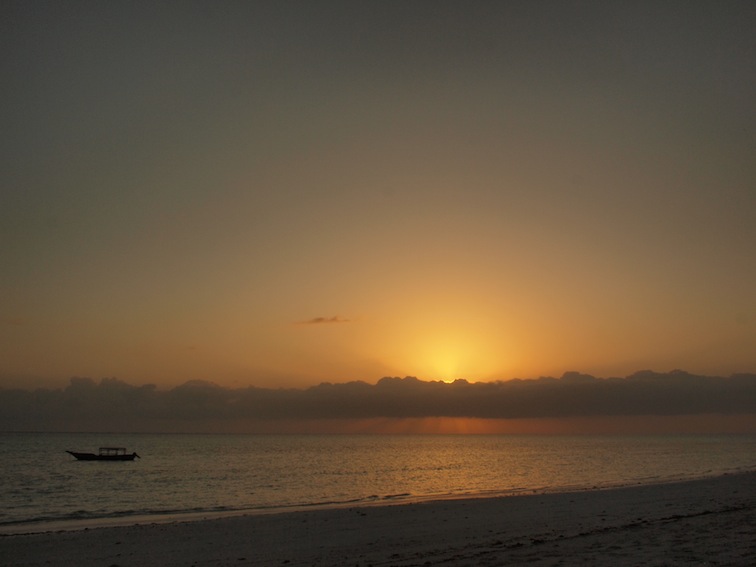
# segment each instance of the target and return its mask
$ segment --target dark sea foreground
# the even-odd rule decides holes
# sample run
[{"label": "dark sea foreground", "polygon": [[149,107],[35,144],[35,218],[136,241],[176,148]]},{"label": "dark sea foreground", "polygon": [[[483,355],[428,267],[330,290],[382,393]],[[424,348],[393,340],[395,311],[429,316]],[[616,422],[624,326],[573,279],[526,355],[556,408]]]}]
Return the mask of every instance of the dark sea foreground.
[{"label": "dark sea foreground", "polygon": [[[53,525],[57,527],[129,522],[136,519],[159,519],[300,509],[452,499],[470,496],[505,495],[667,482],[678,479],[693,479],[756,469],[756,436],[601,436],[347,435],[155,435],[0,433],[0,456],[4,461],[0,476],[0,534]],[[143,457],[132,462],[79,462],[64,450],[96,451],[99,446],[123,446]]]},{"label": "dark sea foreground", "polygon": [[512,565],[577,565],[592,566],[721,565],[750,567],[756,563],[756,472],[720,475],[696,480],[626,486],[620,488],[570,491],[502,497],[454,499],[376,506],[322,507],[305,510],[165,523],[150,522],[98,529],[37,532],[0,537],[0,556],[8,567],[39,567],[55,564],[97,567],[104,565],[138,565],[145,567],[248,565],[262,566],[369,565],[418,566],[424,565],[487,566]]}]

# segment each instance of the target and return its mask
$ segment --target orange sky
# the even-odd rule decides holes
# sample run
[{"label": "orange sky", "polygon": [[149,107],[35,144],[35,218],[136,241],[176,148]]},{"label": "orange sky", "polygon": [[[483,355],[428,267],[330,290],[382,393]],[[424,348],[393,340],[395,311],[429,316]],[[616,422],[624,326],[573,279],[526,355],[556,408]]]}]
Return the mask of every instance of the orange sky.
[{"label": "orange sky", "polygon": [[722,375],[756,370],[756,166],[754,160],[756,121],[756,11],[751,3],[506,2],[317,3],[289,2],[222,4],[184,2],[179,5],[18,3],[7,7],[0,29],[4,89],[0,111],[4,125],[0,213],[0,385],[65,384],[70,376],[114,376],[134,384],[174,385],[200,378],[228,386],[302,387],[324,381],[375,380],[383,376],[481,380],[555,376],[572,369],[600,376],[623,376],[644,368]]}]

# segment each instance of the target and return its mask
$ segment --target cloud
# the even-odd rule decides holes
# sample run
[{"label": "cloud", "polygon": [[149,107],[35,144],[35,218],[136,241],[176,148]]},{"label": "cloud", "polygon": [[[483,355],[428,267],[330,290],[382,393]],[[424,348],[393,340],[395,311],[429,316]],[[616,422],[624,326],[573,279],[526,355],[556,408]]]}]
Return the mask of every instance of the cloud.
[{"label": "cloud", "polygon": [[350,319],[343,318],[337,315],[332,317],[316,317],[308,320],[300,321],[296,324],[303,325],[312,325],[325,324],[342,323],[346,323],[350,322]]},{"label": "cloud", "polygon": [[625,416],[756,415],[756,374],[739,374],[726,377],[697,376],[681,371],[662,373],[643,371],[624,378],[598,378],[576,373],[567,373],[560,378],[470,383],[462,379],[449,384],[410,377],[385,377],[373,385],[360,381],[335,384],[325,383],[305,389],[225,388],[206,381],[191,381],[167,391],[158,390],[154,385],[133,386],[114,378],[105,378],[98,383],[88,378],[73,378],[65,389],[32,391],[0,389],[0,427],[4,430],[109,430],[151,431],[174,430],[203,431],[212,423],[251,423],[264,421],[455,418],[497,419],[570,418]]}]

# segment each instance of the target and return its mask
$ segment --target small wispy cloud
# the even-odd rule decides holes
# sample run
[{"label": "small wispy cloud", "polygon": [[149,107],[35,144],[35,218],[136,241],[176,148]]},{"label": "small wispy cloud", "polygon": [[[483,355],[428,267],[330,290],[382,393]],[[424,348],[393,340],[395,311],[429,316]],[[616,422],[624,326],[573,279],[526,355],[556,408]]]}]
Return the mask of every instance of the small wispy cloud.
[{"label": "small wispy cloud", "polygon": [[336,323],[346,323],[350,322],[350,319],[344,318],[337,315],[330,317],[317,317],[307,320],[300,321],[296,324],[303,325],[333,324]]}]

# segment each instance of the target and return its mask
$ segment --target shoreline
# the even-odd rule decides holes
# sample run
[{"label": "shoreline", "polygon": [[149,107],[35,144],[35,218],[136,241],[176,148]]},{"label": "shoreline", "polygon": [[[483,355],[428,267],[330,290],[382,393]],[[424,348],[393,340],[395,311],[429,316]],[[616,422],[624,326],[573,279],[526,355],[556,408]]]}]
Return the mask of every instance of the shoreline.
[{"label": "shoreline", "polygon": [[417,495],[406,494],[392,495],[341,502],[314,503],[239,509],[133,514],[92,518],[82,518],[29,521],[0,525],[0,537],[89,530],[104,528],[119,528],[143,525],[212,521],[220,519],[253,516],[263,516],[304,512],[338,510],[348,508],[368,508],[466,500],[496,499],[551,494],[564,494],[621,489],[640,486],[651,486],[690,482],[740,474],[756,473],[756,468],[743,471],[722,472],[711,475],[678,476],[660,479],[645,479],[595,485],[571,485],[530,488],[520,487],[474,493],[460,493]]},{"label": "shoreline", "polygon": [[674,564],[706,561],[731,565],[756,565],[756,470],[694,480],[588,490],[374,505],[235,516],[201,520],[141,524],[66,531],[0,536],[0,553],[8,565],[44,566],[48,561],[80,565],[224,565],[229,564],[282,565],[417,565],[441,563],[456,565],[485,565],[529,563],[554,565],[560,562],[601,564],[611,559],[613,565]]}]

